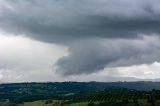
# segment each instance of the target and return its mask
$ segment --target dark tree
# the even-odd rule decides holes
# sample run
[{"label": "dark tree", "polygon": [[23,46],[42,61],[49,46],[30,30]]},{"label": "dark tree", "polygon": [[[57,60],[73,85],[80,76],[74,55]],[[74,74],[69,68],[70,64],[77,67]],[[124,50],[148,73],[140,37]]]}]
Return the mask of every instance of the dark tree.
[{"label": "dark tree", "polygon": [[96,105],[92,102],[90,102],[90,104],[89,102],[87,106],[94,106]]}]

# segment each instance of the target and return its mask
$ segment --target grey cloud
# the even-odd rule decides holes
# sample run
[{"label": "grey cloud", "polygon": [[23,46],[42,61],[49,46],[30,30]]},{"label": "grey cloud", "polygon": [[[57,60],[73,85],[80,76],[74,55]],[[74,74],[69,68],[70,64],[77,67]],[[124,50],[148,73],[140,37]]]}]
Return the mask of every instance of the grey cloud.
[{"label": "grey cloud", "polygon": [[[160,46],[159,41],[159,37],[152,37],[153,34],[160,35],[160,0],[93,0],[28,0],[24,1],[20,0],[0,0],[0,28],[1,30],[19,35],[25,35],[31,38],[45,42],[55,43],[62,44],[67,44],[70,53],[69,55],[58,60],[55,65],[57,67],[57,71],[66,75],[88,73],[96,72],[102,70],[106,67],[128,66],[136,64],[151,63],[155,61],[159,61]],[[138,35],[142,35],[140,34],[145,34],[151,37],[138,38]]]},{"label": "grey cloud", "polygon": [[25,34],[30,37],[47,42],[59,43],[63,44],[69,42],[79,39],[94,38],[130,38],[137,37],[137,34],[141,33],[146,34],[159,33],[160,21],[160,10],[159,6],[160,2],[159,0],[117,0],[86,0],[51,0],[53,1],[48,0],[42,1],[44,0],[29,0],[25,1],[17,0],[1,0],[0,7],[1,8],[0,13],[0,28],[6,31],[9,31],[13,33],[20,34]]},{"label": "grey cloud", "polygon": [[72,45],[69,50],[70,54],[67,56],[63,57],[57,61],[58,62],[54,65],[56,66],[56,71],[65,75],[86,74],[96,72],[102,70],[106,67],[114,67],[127,66],[145,64],[150,64],[156,61],[160,62],[160,56],[159,58],[160,50],[160,44],[157,42],[160,42],[160,41],[159,37],[151,37],[145,36],[137,39],[132,40],[126,39],[120,39],[112,40],[107,39],[101,40],[103,39],[80,41],[77,43]]}]

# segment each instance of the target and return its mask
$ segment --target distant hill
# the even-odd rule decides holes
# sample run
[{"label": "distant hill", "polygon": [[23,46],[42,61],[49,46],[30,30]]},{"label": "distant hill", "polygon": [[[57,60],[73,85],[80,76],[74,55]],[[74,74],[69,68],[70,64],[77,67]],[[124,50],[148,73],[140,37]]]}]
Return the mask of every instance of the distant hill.
[{"label": "distant hill", "polygon": [[63,99],[71,99],[72,95],[75,94],[82,92],[101,91],[115,89],[123,89],[145,91],[151,90],[153,89],[160,90],[160,82],[148,82],[141,81],[137,82],[54,82],[38,83],[34,82],[30,83],[16,83],[0,84],[0,100],[9,100],[14,102],[15,103],[19,103],[23,102],[39,100],[50,99],[62,100]]},{"label": "distant hill", "polygon": [[34,82],[28,83],[12,83],[0,84],[0,92],[10,90],[10,91],[14,90],[18,90],[22,92],[23,92],[23,89],[25,89],[29,88],[29,90],[41,89],[42,91],[45,90],[51,90],[55,92],[76,92],[90,90],[102,90],[110,88],[124,88],[138,90],[145,90],[160,89],[160,82],[145,81],[129,82],[96,82],[92,81],[94,82],[54,82],[38,83]]}]

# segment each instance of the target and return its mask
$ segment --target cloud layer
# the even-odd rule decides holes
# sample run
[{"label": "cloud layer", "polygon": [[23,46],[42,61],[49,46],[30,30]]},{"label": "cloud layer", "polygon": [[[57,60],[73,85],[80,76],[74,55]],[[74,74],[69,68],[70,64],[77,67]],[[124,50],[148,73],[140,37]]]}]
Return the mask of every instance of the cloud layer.
[{"label": "cloud layer", "polygon": [[60,0],[62,1],[54,0],[52,1],[48,0],[42,1],[44,0],[29,0],[25,1],[17,0],[1,0],[0,7],[0,28],[4,30],[8,31],[12,33],[25,34],[33,38],[44,41],[49,42],[60,43],[64,44],[64,43],[79,39],[94,38],[131,38],[135,37],[140,33],[149,35],[153,33],[159,33],[160,21],[160,6],[159,8],[160,0],[140,0],[142,1],[137,0],[131,1],[133,0],[106,0],[91,0],[93,1],[87,0]]},{"label": "cloud layer", "polygon": [[[159,53],[160,55],[160,28],[160,1],[158,0],[91,0],[34,0],[29,0],[25,1],[19,0],[0,0],[0,30],[3,30],[4,32],[11,33],[18,36],[21,35],[26,36],[32,39],[38,40],[44,42],[63,45],[69,47],[69,55],[61,58],[55,63],[56,72],[61,73],[65,75],[87,74],[97,72],[104,69],[106,67],[111,67],[128,66],[146,64],[150,64],[156,61],[159,62],[160,60]],[[9,65],[4,62],[0,64],[0,67],[6,67]],[[44,62],[36,61],[39,67]],[[33,50],[27,49],[25,51],[31,51]],[[41,51],[42,54],[45,55],[44,51]],[[33,67],[29,65],[23,67]],[[5,54],[1,54],[2,57]],[[17,50],[15,54],[18,52]]]},{"label": "cloud layer", "polygon": [[115,39],[117,40],[109,39],[98,39],[81,41],[78,43],[72,45],[69,50],[70,54],[67,56],[63,57],[57,61],[56,66],[57,66],[56,70],[61,73],[65,75],[88,73],[96,72],[102,70],[106,67],[113,67],[128,66],[144,64],[150,64],[156,61],[160,61],[160,56],[159,58],[160,50],[160,38],[156,36],[148,37],[150,36],[144,36],[137,39]]}]

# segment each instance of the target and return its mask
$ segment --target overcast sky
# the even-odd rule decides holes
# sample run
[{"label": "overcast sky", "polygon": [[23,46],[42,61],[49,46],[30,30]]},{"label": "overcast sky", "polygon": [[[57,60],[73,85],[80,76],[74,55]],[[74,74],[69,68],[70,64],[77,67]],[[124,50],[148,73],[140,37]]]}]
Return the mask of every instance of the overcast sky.
[{"label": "overcast sky", "polygon": [[33,81],[31,82],[39,81],[93,81],[130,81],[154,79],[159,79],[160,73],[160,0],[24,0],[0,0],[0,82],[22,82]]}]

